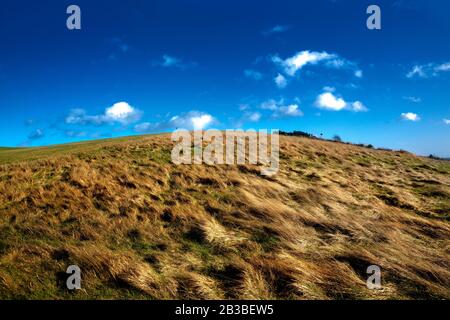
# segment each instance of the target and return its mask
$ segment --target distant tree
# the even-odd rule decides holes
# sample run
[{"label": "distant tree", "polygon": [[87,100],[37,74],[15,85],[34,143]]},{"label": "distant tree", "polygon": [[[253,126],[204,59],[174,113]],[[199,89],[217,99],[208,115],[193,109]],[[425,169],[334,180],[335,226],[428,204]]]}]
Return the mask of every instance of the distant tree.
[{"label": "distant tree", "polygon": [[333,141],[338,142],[342,142],[342,140],[340,136],[338,135],[334,135],[333,137]]},{"label": "distant tree", "polygon": [[367,147],[368,148],[372,149],[373,148],[374,148],[372,144],[368,144]]}]

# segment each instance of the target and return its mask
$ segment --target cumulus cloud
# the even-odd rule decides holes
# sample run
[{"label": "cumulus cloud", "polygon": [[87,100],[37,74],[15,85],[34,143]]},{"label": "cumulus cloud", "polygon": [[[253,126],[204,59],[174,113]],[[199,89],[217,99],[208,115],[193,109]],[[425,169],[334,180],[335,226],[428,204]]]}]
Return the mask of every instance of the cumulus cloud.
[{"label": "cumulus cloud", "polygon": [[278,73],[278,74],[274,79],[275,82],[278,88],[285,88],[287,85],[287,81],[285,77],[282,74]]},{"label": "cumulus cloud", "polygon": [[124,125],[132,123],[138,121],[142,115],[141,111],[133,107],[126,102],[119,102],[114,104],[110,107],[106,108],[103,114],[97,115],[88,115],[84,109],[76,108],[78,109],[72,109],[68,116],[67,116],[65,120],[66,124],[91,125],[100,125],[108,123],[119,123]]},{"label": "cumulus cloud", "polygon": [[248,69],[243,71],[245,76],[254,80],[260,80],[264,77],[263,76],[260,72],[254,70]]},{"label": "cumulus cloud", "polygon": [[358,112],[368,111],[367,107],[363,103],[359,101],[350,102],[346,102],[342,97],[337,96],[333,94],[334,89],[327,87],[324,89],[333,89],[333,90],[326,90],[316,98],[315,104],[318,108],[326,110],[336,111],[347,110]]},{"label": "cumulus cloud", "polygon": [[135,131],[143,133],[144,132],[155,132],[160,131],[177,129],[198,130],[204,129],[216,122],[215,118],[211,114],[195,111],[191,111],[184,114],[173,116],[169,120],[161,122],[154,123],[146,122],[138,124],[134,127]]},{"label": "cumulus cloud", "polygon": [[441,64],[431,63],[420,65],[414,65],[411,69],[406,75],[407,78],[426,78],[439,76],[441,73],[450,71],[450,62],[446,62]]},{"label": "cumulus cloud", "polygon": [[450,125],[450,120],[448,119],[444,119],[443,121],[446,125]]},{"label": "cumulus cloud", "polygon": [[295,54],[294,56],[284,59],[280,58],[278,55],[272,56],[272,61],[282,69],[285,74],[289,76],[293,76],[299,71],[303,68],[308,65],[316,65],[321,64],[326,67],[330,68],[339,69],[351,69],[355,70],[355,76],[362,77],[362,71],[356,68],[356,64],[355,63],[340,57],[336,54],[328,53],[324,51],[320,52],[305,50]]},{"label": "cumulus cloud", "polygon": [[417,114],[410,112],[406,112],[408,113],[403,113],[401,114],[401,118],[404,120],[416,122],[420,120],[420,118]]}]

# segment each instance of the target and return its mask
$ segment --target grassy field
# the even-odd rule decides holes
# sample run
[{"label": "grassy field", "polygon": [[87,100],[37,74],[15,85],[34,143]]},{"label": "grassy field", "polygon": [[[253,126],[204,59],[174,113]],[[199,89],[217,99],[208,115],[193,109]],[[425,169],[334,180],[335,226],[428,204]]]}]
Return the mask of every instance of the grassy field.
[{"label": "grassy field", "polygon": [[[450,299],[450,162],[418,157],[408,153],[376,150],[339,143],[295,137],[280,137],[280,172],[271,178],[260,176],[258,167],[251,165],[228,166],[186,165],[175,166],[170,160],[172,144],[167,134],[94,141],[41,148],[0,148],[0,299],[234,299]],[[66,267],[73,263],[82,269],[82,289],[74,292],[65,288]],[[369,290],[366,286],[366,268],[373,263],[381,268],[382,290]]]}]

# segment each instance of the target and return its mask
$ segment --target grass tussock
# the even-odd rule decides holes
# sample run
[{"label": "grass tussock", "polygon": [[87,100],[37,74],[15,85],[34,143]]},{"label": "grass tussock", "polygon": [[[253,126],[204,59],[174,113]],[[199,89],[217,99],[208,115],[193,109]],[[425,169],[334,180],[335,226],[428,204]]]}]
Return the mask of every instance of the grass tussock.
[{"label": "grass tussock", "polygon": [[[170,160],[171,143],[169,135],[155,135],[32,149],[0,149],[0,299],[235,299],[430,299],[450,299],[450,166],[448,162],[422,158],[406,153],[375,150],[349,145],[296,137],[280,137],[280,172],[270,179],[259,175],[259,167],[251,165],[230,166],[186,165],[175,166]],[[65,286],[66,268],[73,263],[82,269],[82,290],[68,291]],[[366,268],[374,263],[382,269],[382,290],[368,290]]]}]

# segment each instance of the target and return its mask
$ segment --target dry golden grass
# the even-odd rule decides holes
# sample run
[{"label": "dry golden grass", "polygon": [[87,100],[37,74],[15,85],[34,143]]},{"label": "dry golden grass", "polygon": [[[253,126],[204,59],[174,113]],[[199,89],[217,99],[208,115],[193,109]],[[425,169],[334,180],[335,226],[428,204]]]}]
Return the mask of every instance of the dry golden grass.
[{"label": "dry golden grass", "polygon": [[[176,166],[169,161],[172,144],[168,135],[154,135],[38,149],[0,151],[0,230],[0,298],[27,299],[234,299],[403,299],[450,298],[450,163],[417,157],[408,153],[373,150],[345,144],[294,137],[281,137],[280,172],[272,178],[260,176],[258,167],[250,165],[230,166],[184,165]],[[65,269],[72,264],[80,266],[82,273],[82,290],[71,292],[65,289]],[[382,290],[366,289],[366,268],[374,263],[382,269]]]}]

